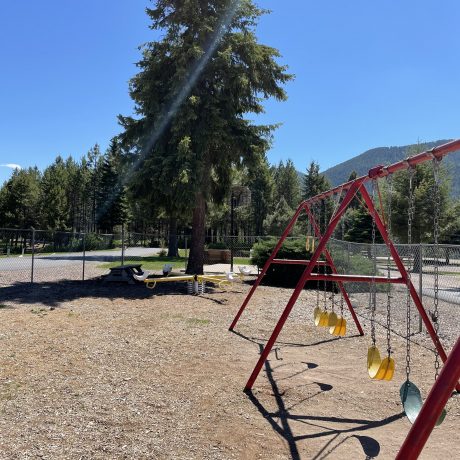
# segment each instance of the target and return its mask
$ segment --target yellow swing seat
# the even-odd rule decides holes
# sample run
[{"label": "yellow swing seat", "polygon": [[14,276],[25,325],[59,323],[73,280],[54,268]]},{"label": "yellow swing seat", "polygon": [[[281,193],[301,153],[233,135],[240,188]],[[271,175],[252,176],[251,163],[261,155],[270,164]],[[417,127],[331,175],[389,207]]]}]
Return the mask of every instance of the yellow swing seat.
[{"label": "yellow swing seat", "polygon": [[320,319],[323,312],[319,307],[316,307],[313,313],[315,326],[319,326],[320,324]]},{"label": "yellow swing seat", "polygon": [[314,252],[315,248],[315,238],[312,236],[307,236],[306,241],[306,245],[305,247],[307,252]]},{"label": "yellow swing seat", "polygon": [[338,336],[345,336],[346,334],[346,326],[347,322],[346,319],[341,316],[337,316],[337,321],[335,325],[330,327],[329,331],[331,335]]},{"label": "yellow swing seat", "polygon": [[328,321],[326,326],[330,328],[333,327],[335,327],[338,321],[338,317],[336,313],[332,311],[333,312],[328,313]]},{"label": "yellow swing seat", "polygon": [[371,379],[378,380],[385,380],[389,381],[393,378],[395,367],[395,362],[393,358],[387,357],[382,360],[378,348],[374,346],[370,346],[368,350],[367,365],[368,369],[368,373]]},{"label": "yellow swing seat", "polygon": [[337,324],[338,318],[338,317],[334,312],[330,312],[323,310],[318,307],[317,306],[314,310],[314,321],[316,326],[321,327],[333,327]]}]

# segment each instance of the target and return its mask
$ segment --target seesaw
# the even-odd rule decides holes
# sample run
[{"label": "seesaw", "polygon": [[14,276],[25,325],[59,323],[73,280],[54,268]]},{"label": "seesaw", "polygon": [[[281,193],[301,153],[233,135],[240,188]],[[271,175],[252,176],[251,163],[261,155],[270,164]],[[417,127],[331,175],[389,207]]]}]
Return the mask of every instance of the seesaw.
[{"label": "seesaw", "polygon": [[[154,289],[158,283],[179,282],[187,282],[188,286],[188,292],[192,294],[200,294],[205,292],[205,283],[209,282],[217,285],[221,288],[226,288],[232,285],[237,279],[232,271],[224,274],[214,274],[192,275],[167,276],[156,278],[147,278],[148,275],[144,275],[137,280],[143,281],[148,289]],[[239,277],[242,282],[244,276],[250,274],[250,270],[245,267],[239,267]]]}]

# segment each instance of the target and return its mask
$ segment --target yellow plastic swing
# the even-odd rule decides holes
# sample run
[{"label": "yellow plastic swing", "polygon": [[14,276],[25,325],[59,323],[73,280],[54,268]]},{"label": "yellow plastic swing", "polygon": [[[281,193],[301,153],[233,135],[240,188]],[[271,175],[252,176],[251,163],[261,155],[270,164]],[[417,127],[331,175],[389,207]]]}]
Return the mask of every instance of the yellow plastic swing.
[{"label": "yellow plastic swing", "polygon": [[[388,283],[387,296],[387,344],[388,356],[382,360],[379,350],[376,346],[375,327],[376,295],[376,284],[373,277],[370,285],[369,308],[371,311],[371,330],[372,346],[368,347],[367,362],[368,374],[371,379],[378,380],[392,380],[395,369],[395,362],[391,355],[390,331],[391,323],[391,285]],[[373,276],[375,276],[377,271],[376,264],[375,237],[375,209],[372,214],[372,248]],[[375,180],[372,181],[372,200],[374,200],[375,190],[377,185]],[[390,276],[390,255],[387,256],[387,271],[388,279]],[[389,213],[391,219],[391,207]]]},{"label": "yellow plastic swing", "polygon": [[346,334],[347,326],[346,328],[347,323],[346,319],[341,316],[339,316],[335,325],[331,327],[330,327],[329,331],[331,335],[338,336],[345,336]]},{"label": "yellow plastic swing", "polygon": [[322,327],[335,327],[336,323],[337,323],[337,315],[333,312],[329,312],[325,310],[323,310],[318,307],[316,307],[314,311],[314,316],[315,326]]},{"label": "yellow plastic swing", "polygon": [[305,247],[307,252],[314,252],[315,248],[315,240],[314,236],[307,236],[306,239],[306,245]]},{"label": "yellow plastic swing", "polygon": [[389,381],[393,378],[395,367],[395,362],[393,358],[387,357],[382,360],[378,348],[375,346],[371,346],[368,350],[367,363],[369,377],[375,380],[385,380]]}]

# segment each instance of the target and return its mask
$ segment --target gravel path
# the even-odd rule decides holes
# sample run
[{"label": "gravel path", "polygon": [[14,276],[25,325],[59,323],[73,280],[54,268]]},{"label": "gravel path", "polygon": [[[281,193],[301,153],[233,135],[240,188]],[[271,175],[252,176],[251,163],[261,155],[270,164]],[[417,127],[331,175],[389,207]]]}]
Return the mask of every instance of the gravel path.
[{"label": "gravel path", "polygon": [[[371,382],[366,373],[366,357],[370,336],[359,337],[350,317],[347,337],[339,339],[312,325],[312,313],[316,300],[315,292],[303,292],[250,395],[245,395],[242,389],[292,290],[260,287],[233,333],[228,332],[228,326],[250,286],[237,283],[229,291],[213,290],[200,297],[185,295],[185,285],[164,285],[152,291],[143,286],[103,285],[97,281],[50,282],[44,279],[32,287],[21,283],[1,288],[0,333],[0,459],[337,459],[394,458],[410,426],[401,412],[399,387],[404,379],[404,341],[397,335],[393,336],[394,355],[397,363],[395,379],[390,382]],[[454,396],[448,403],[448,416],[443,425],[434,431],[421,457],[425,459],[454,458],[459,441],[460,399]],[[412,377],[426,396],[433,381],[432,351],[415,344],[412,348]],[[397,326],[404,295],[395,295],[393,322]],[[377,326],[377,343],[384,343],[384,329]],[[364,303],[365,294],[354,294],[356,304]],[[366,315],[366,306],[358,307],[358,313]],[[452,342],[446,332],[446,347]]]}]

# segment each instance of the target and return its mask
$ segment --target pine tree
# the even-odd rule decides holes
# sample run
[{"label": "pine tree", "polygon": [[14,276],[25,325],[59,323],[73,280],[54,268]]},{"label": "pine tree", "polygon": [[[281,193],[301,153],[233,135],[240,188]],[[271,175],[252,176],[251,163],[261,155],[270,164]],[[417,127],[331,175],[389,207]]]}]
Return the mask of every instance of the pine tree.
[{"label": "pine tree", "polygon": [[301,201],[301,193],[299,177],[294,165],[291,159],[288,159],[285,166],[282,160],[276,169],[274,169],[275,193],[275,201],[278,202],[283,196],[289,207],[296,210]]},{"label": "pine tree", "polygon": [[331,185],[326,176],[319,173],[319,164],[314,161],[312,161],[306,171],[304,179],[303,190],[303,199],[308,199],[317,195],[331,188]]},{"label": "pine tree", "polygon": [[274,97],[283,101],[287,96],[280,85],[290,79],[285,67],[275,61],[280,56],[276,49],[258,43],[254,31],[258,17],[265,12],[256,7],[251,0],[189,0],[185,2],[177,0],[158,0],[154,8],[146,10],[152,21],[151,29],[163,31],[163,38],[145,45],[142,60],[137,64],[141,71],[131,80],[130,93],[136,105],[137,118],[119,117],[125,129],[124,140],[131,145],[137,172],[146,168],[153,168],[160,157],[169,164],[164,170],[160,187],[167,190],[179,184],[179,190],[187,190],[175,200],[182,209],[192,208],[192,238],[187,273],[199,273],[203,272],[206,205],[208,200],[223,201],[230,185],[232,166],[249,163],[268,148],[273,126],[258,126],[245,119],[246,114],[263,112],[261,98]]},{"label": "pine tree", "polygon": [[251,215],[253,222],[253,229],[254,235],[264,235],[264,221],[273,206],[274,182],[267,159],[266,160],[265,154],[256,165],[248,170],[248,175],[246,185],[251,189]]},{"label": "pine tree", "polygon": [[32,226],[37,226],[39,222],[40,184],[41,177],[40,173],[36,167],[20,170],[18,169],[14,170],[10,179],[6,181],[2,188],[0,203],[0,217],[3,227],[26,229]]},{"label": "pine tree", "polygon": [[83,167],[82,163],[77,163],[71,156],[65,161],[65,166],[67,173],[67,182],[66,186],[67,200],[69,208],[67,227],[73,231],[71,232],[83,231],[82,219],[82,215],[85,186],[85,182],[83,174]]},{"label": "pine tree", "polygon": [[106,153],[102,159],[100,169],[100,183],[97,192],[97,204],[98,202],[96,222],[99,228],[106,233],[113,233],[115,225],[122,225],[127,223],[130,215],[126,187],[120,179],[123,175],[123,161],[121,149],[117,138],[113,138]]},{"label": "pine tree", "polygon": [[[428,163],[424,163],[417,166],[413,181],[414,206],[415,210],[412,226],[412,243],[429,243],[433,241],[433,221],[434,203],[433,196],[434,182],[432,165]],[[408,171],[401,171],[394,174],[393,181],[392,210],[392,231],[398,242],[407,242],[407,237],[409,194],[409,175]],[[440,203],[440,225],[441,229],[449,225],[449,209],[451,205],[449,196],[450,184],[445,170],[441,170]]]},{"label": "pine tree", "polygon": [[68,175],[64,160],[59,155],[54,162],[46,168],[43,174],[41,185],[41,227],[51,230],[59,230],[64,231],[69,230],[67,226],[69,219],[69,206],[67,193],[68,185]]},{"label": "pine tree", "polygon": [[265,230],[268,235],[273,236],[278,236],[282,234],[289,222],[292,218],[294,211],[288,204],[284,197],[282,197],[276,205],[273,214],[268,215],[264,223]]},{"label": "pine tree", "polygon": [[97,231],[97,214],[99,205],[98,200],[100,187],[102,158],[99,145],[95,143],[95,146],[88,151],[86,158],[86,173],[88,177],[87,188],[85,194],[85,202],[84,206],[85,210],[85,223],[86,231],[95,232]]}]

